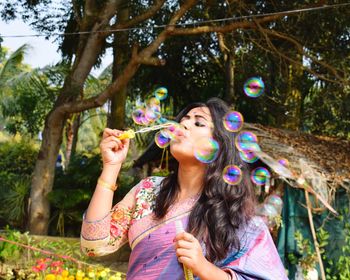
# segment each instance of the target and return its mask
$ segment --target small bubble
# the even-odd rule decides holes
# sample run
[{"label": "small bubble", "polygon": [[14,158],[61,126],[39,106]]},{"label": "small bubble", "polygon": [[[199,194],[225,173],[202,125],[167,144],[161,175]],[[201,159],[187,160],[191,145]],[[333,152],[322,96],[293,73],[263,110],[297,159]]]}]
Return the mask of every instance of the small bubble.
[{"label": "small bubble", "polygon": [[242,172],[240,168],[238,166],[234,165],[229,165],[225,167],[223,171],[223,180],[228,184],[232,185],[236,185],[240,183],[242,179]]},{"label": "small bubble", "polygon": [[255,98],[260,96],[263,94],[265,87],[264,83],[260,77],[253,77],[249,79],[244,83],[244,93],[249,97]]}]

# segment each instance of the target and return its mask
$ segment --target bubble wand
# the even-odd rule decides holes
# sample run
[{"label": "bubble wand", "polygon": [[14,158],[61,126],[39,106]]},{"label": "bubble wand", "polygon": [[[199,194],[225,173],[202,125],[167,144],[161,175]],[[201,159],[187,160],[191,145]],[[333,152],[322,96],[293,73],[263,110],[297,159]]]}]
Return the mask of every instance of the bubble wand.
[{"label": "bubble wand", "polygon": [[[192,271],[184,265],[183,266],[184,273],[185,279],[186,280],[194,280],[194,277]],[[183,225],[181,220],[176,220],[175,222],[176,232],[177,234],[183,232],[184,232]]]},{"label": "bubble wand", "polygon": [[136,131],[132,130],[134,129],[130,129],[126,131],[125,131],[117,137],[117,138],[121,140],[125,139],[129,139],[134,138],[137,133],[145,133],[147,132],[156,130],[169,127],[173,125],[174,124],[168,123],[164,123],[166,124],[162,124],[149,127],[146,127]]}]

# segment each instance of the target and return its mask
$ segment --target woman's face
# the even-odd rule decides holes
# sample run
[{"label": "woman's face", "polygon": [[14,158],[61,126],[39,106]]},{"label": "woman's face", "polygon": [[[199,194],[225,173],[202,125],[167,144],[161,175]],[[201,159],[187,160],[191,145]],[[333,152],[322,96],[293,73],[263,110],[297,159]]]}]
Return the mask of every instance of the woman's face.
[{"label": "woman's face", "polygon": [[175,142],[171,142],[170,149],[171,153],[179,162],[183,160],[191,160],[195,159],[194,154],[194,149],[199,147],[203,141],[212,138],[213,124],[211,116],[210,111],[207,107],[197,107],[190,110],[180,121],[180,123],[183,127],[178,136]]}]

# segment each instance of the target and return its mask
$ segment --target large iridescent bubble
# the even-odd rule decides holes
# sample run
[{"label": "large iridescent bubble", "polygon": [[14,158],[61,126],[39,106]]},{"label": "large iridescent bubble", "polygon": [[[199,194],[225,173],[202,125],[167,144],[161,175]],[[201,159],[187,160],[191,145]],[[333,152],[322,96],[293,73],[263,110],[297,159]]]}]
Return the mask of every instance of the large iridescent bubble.
[{"label": "large iridescent bubble", "polygon": [[162,133],[158,131],[155,135],[155,141],[156,145],[160,148],[166,148],[170,143],[171,139],[166,137]]},{"label": "large iridescent bubble", "polygon": [[217,141],[211,138],[204,138],[196,142],[194,149],[194,154],[197,159],[198,160],[204,163],[210,163],[214,161],[217,158],[219,150],[219,145]]},{"label": "large iridescent bubble", "polygon": [[245,162],[249,163],[253,163],[257,161],[258,161],[259,158],[257,156],[254,152],[250,151],[239,151],[239,155],[241,159]]},{"label": "large iridescent bubble", "polygon": [[145,110],[141,108],[136,108],[132,113],[132,118],[135,123],[139,125],[146,125],[150,122],[146,119],[145,114]]},{"label": "large iridescent bubble", "polygon": [[268,179],[269,180],[271,177],[271,175],[269,171],[264,167],[256,167],[251,173],[251,179],[253,183],[259,186],[265,185]]},{"label": "large iridescent bubble", "polygon": [[281,213],[281,211],[283,207],[283,201],[280,196],[279,196],[276,194],[272,194],[268,196],[267,196],[264,203],[273,205],[276,209],[278,213]]},{"label": "large iridescent bubble", "polygon": [[145,110],[145,117],[148,122],[151,123],[155,122],[155,121],[161,117],[160,106],[155,105],[151,107],[147,106]]},{"label": "large iridescent bubble", "polygon": [[267,204],[263,203],[256,208],[256,210],[255,214],[262,217],[262,218],[266,225],[270,228],[275,226],[276,224],[276,219],[279,215],[278,211],[277,210],[274,206],[275,205]]},{"label": "large iridescent bubble", "polygon": [[267,204],[263,203],[257,207],[256,214],[260,216],[266,216],[271,218],[274,217],[278,216],[278,213],[276,209],[273,205],[269,204]]},{"label": "large iridescent bubble", "polygon": [[242,131],[236,136],[235,140],[235,144],[238,150],[247,152],[248,151],[260,151],[260,148],[258,144],[258,140],[257,136],[253,133],[248,131]]},{"label": "large iridescent bubble", "polygon": [[163,136],[168,138],[172,140],[172,141],[176,140],[177,136],[179,135],[179,131],[181,128],[180,129],[180,124],[173,121],[167,121],[167,127],[161,130],[160,131],[161,134],[163,134]]},{"label": "large iridescent bubble", "polygon": [[258,97],[263,94],[265,87],[264,83],[260,77],[253,77],[249,79],[244,83],[244,90],[245,94],[249,97],[255,98]]},{"label": "large iridescent bubble", "polygon": [[236,132],[240,130],[243,126],[243,121],[244,123],[243,117],[241,113],[236,111],[231,111],[233,112],[229,112],[224,116],[223,120],[223,124],[226,129],[227,130],[231,132]]},{"label": "large iridescent bubble", "polygon": [[234,165],[229,165],[225,167],[223,171],[223,180],[228,184],[232,185],[236,185],[240,183],[242,179],[242,172],[240,168],[238,166]]}]

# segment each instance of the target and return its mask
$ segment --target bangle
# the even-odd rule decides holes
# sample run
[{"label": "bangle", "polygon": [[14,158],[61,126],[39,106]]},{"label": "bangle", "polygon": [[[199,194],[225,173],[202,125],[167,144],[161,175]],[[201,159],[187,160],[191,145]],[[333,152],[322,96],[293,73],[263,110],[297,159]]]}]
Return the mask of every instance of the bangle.
[{"label": "bangle", "polygon": [[105,188],[113,191],[113,192],[117,189],[117,185],[115,184],[110,184],[106,182],[100,178],[99,178],[97,182],[97,184]]}]

